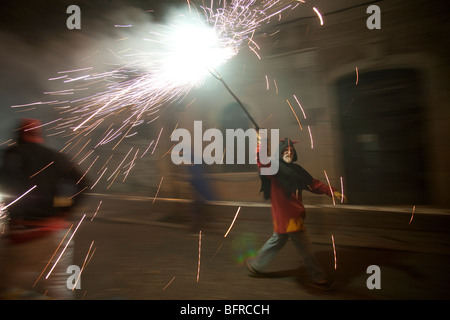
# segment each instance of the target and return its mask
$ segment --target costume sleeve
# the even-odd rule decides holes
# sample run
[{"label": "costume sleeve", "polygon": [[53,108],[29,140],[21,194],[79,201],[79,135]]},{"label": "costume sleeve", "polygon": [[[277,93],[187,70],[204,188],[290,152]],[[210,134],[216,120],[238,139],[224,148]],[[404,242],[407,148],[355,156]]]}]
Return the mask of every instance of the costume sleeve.
[{"label": "costume sleeve", "polygon": [[330,191],[330,187],[322,182],[316,179],[313,179],[311,184],[309,186],[309,191],[316,194],[325,194],[331,197],[333,192],[337,190],[333,187],[332,186]]}]

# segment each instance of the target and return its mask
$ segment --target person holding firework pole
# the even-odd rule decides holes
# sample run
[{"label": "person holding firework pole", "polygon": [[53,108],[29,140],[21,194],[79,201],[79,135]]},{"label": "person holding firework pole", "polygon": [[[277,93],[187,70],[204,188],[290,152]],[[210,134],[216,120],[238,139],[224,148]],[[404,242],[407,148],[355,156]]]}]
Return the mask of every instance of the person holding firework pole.
[{"label": "person holding firework pole", "polygon": [[[344,196],[333,187],[329,186],[314,178],[304,169],[299,165],[294,163],[297,159],[297,154],[291,139],[287,138],[280,140],[278,153],[279,161],[279,171],[274,175],[260,175],[262,184],[261,190],[265,199],[271,199],[271,208],[274,230],[273,234],[260,249],[255,257],[247,260],[247,268],[252,275],[259,276],[264,276],[264,268],[271,262],[274,257],[283,247],[288,239],[291,239],[297,250],[303,260],[310,279],[307,284],[315,288],[326,290],[330,289],[333,281],[329,279],[314,255],[311,247],[311,243],[307,235],[304,224],[305,214],[305,209],[302,202],[302,191],[307,190],[316,194],[324,194],[346,200]],[[267,137],[260,135],[258,140],[257,161],[259,169],[265,166],[261,163],[259,155],[261,148],[267,146]]]}]

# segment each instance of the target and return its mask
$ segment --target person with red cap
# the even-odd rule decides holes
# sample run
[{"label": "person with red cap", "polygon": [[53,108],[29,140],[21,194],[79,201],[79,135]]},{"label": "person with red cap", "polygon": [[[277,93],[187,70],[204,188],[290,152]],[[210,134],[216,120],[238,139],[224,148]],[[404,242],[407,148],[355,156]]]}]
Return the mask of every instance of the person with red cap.
[{"label": "person with red cap", "polygon": [[50,260],[54,252],[60,244],[69,227],[72,208],[79,203],[81,191],[87,187],[87,181],[68,158],[44,145],[41,121],[34,119],[22,119],[18,128],[17,142],[5,150],[0,169],[0,192],[9,198],[5,205],[8,217],[8,231],[4,233],[1,243],[0,272],[0,290],[19,293],[14,298],[21,298],[26,293],[28,298],[30,293],[34,292],[42,294],[47,290],[49,298],[60,299],[69,299],[73,297],[73,291],[67,288],[67,279],[66,268],[71,264],[71,252],[73,248],[73,243],[67,247],[65,252],[51,276],[46,280],[44,276],[36,283],[39,275]]},{"label": "person with red cap", "polygon": [[[264,269],[284,246],[290,238],[302,258],[310,278],[307,284],[316,288],[326,290],[331,288],[333,281],[329,279],[313,253],[310,241],[306,233],[304,222],[305,216],[305,209],[302,202],[302,191],[307,190],[313,193],[334,196],[340,199],[344,196],[333,187],[328,186],[311,176],[303,167],[294,163],[297,159],[297,154],[293,145],[295,142],[288,138],[280,140],[278,153],[279,161],[279,171],[274,175],[260,175],[262,183],[261,189],[265,199],[271,199],[271,208],[274,231],[272,235],[261,248],[255,257],[247,260],[247,268],[252,275],[259,276],[265,276]],[[258,142],[258,165],[260,169],[263,165],[259,160],[259,149],[262,145]]]}]

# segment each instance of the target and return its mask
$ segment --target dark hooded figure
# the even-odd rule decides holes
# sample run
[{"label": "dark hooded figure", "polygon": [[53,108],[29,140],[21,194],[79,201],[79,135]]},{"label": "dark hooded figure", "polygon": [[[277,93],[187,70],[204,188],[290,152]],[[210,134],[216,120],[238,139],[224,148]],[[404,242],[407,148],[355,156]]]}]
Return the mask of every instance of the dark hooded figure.
[{"label": "dark hooded figure", "polygon": [[[69,237],[65,237],[70,225],[70,215],[74,206],[80,200],[80,195],[87,185],[86,180],[73,164],[62,154],[45,146],[42,134],[42,126],[39,120],[33,119],[22,119],[17,130],[18,135],[17,142],[5,150],[0,169],[0,191],[5,198],[1,214],[8,213],[8,229],[0,239],[0,290],[0,299],[2,293],[6,294],[6,298],[21,299],[20,292],[24,292],[30,298],[28,290],[34,289],[33,294],[43,294],[46,290],[51,298],[60,299],[69,299],[73,297],[73,292],[66,284],[67,278],[66,269],[72,262],[73,242],[67,243]],[[67,244],[65,251],[49,279],[37,281],[39,274],[52,257],[56,259],[59,255],[54,255],[55,248],[63,247]],[[19,296],[8,296],[5,290],[16,292]],[[64,238],[66,243],[61,242]]]},{"label": "dark hooded figure", "polygon": [[26,118],[21,120],[17,130],[18,134],[17,143],[4,151],[3,162],[0,168],[0,186],[4,194],[8,195],[13,200],[26,192],[35,186],[28,194],[12,205],[8,209],[12,223],[27,221],[35,221],[60,216],[63,212],[67,212],[81,196],[74,196],[87,186],[86,180],[81,179],[82,175],[72,163],[64,155],[45,146],[42,131],[42,126],[39,120]]},{"label": "dark hooded figure", "polygon": [[[294,163],[298,158],[297,153],[294,147],[295,142],[288,138],[280,140],[278,153],[279,159],[279,171],[274,175],[260,175],[262,184],[261,190],[265,198],[271,200],[272,219],[274,228],[274,232],[272,236],[263,246],[259,251],[256,257],[247,261],[247,266],[252,274],[263,275],[263,271],[275,255],[285,244],[288,239],[291,238],[300,255],[303,259],[311,280],[308,284],[320,289],[328,289],[332,282],[328,280],[325,273],[314,256],[312,251],[310,242],[305,231],[304,221],[305,215],[305,209],[302,202],[302,191],[305,190],[318,194],[325,194],[329,196],[334,196],[340,199],[344,196],[333,187],[330,187],[318,180],[313,178],[304,168],[299,165]],[[259,168],[264,167],[259,160],[259,144],[258,146],[258,164]]]}]

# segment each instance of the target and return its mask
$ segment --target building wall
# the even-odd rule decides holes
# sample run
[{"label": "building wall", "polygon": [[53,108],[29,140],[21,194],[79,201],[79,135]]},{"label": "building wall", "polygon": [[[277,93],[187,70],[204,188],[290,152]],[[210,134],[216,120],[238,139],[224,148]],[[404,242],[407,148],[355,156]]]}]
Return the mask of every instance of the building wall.
[{"label": "building wall", "polygon": [[[370,30],[366,28],[365,21],[368,16],[365,12],[365,7],[360,7],[325,17],[325,27],[321,32],[316,25],[314,36],[311,40],[313,46],[318,48],[323,82],[328,89],[327,100],[332,114],[336,109],[336,97],[332,87],[336,80],[345,75],[356,74],[355,67],[361,74],[367,71],[395,68],[411,68],[419,70],[422,77],[425,110],[424,123],[426,138],[423,146],[426,156],[426,168],[427,186],[430,205],[448,206],[450,202],[445,189],[450,174],[446,164],[449,163],[449,136],[448,79],[446,75],[449,69],[448,35],[449,25],[446,21],[445,5],[444,1],[434,2],[432,7],[426,1],[414,1],[406,3],[402,1],[381,1],[379,5],[381,12],[381,30]],[[339,137],[339,123],[333,120],[330,126],[334,129],[333,137]],[[341,148],[336,148],[335,159],[342,159]],[[337,146],[339,141],[334,140]]]},{"label": "building wall", "polygon": [[[407,1],[394,0],[377,2],[381,10],[381,30],[369,30],[366,25],[367,5],[352,8],[324,16],[324,25],[320,26],[317,16],[271,26],[258,38],[261,60],[251,52],[242,51],[237,58],[218,69],[229,86],[244,103],[262,128],[280,129],[280,137],[289,137],[300,142],[296,144],[300,163],[315,177],[326,182],[326,174],[333,185],[340,189],[340,177],[345,181],[342,129],[338,114],[338,103],[335,88],[336,82],[343,77],[354,75],[355,81],[369,71],[402,68],[418,69],[421,75],[425,113],[423,121],[426,138],[423,147],[426,158],[425,176],[428,199],[426,204],[446,207],[450,206],[450,199],[446,192],[450,174],[448,166],[449,161],[450,113],[448,104],[449,38],[449,24],[447,20],[444,1],[430,3],[420,0]],[[234,100],[219,81],[210,78],[202,87],[194,91],[178,106],[174,108],[166,135],[161,141],[161,150],[169,150],[174,143],[170,139],[170,128],[191,128],[194,120],[202,120],[204,129],[219,127],[224,108]],[[208,179],[217,194],[218,200],[261,201],[259,178],[255,170],[244,173],[225,172],[222,167],[208,167]],[[160,192],[161,196],[191,196],[188,171],[181,166],[174,166],[167,155],[160,166],[164,182]],[[330,203],[330,199],[305,192],[308,203]],[[301,103],[305,116],[297,103],[295,97]],[[278,31],[274,36],[267,36]],[[405,205],[416,205],[412,202]]]}]

